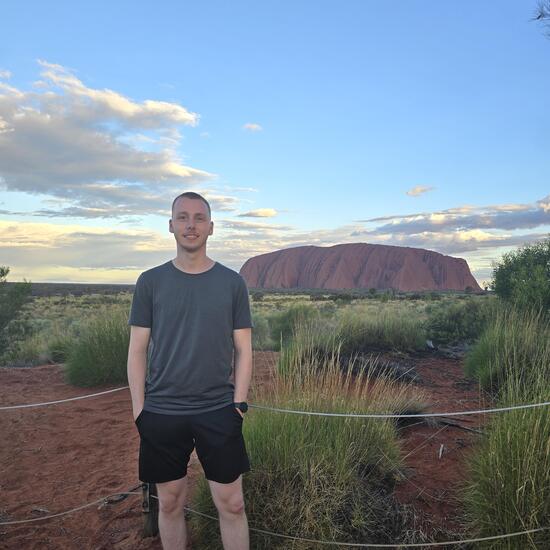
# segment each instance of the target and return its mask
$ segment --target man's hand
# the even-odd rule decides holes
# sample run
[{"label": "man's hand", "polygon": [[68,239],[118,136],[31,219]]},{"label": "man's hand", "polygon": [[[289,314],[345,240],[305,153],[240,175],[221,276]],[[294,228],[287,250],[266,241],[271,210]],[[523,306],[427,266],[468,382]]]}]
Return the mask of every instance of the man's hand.
[{"label": "man's hand", "polygon": [[240,414],[243,419],[244,417],[244,413],[242,413],[242,411],[237,407],[235,407],[235,410],[237,410],[239,414]]},{"label": "man's hand", "polygon": [[[141,408],[133,410],[133,416],[134,422],[136,421],[139,415],[143,411],[143,407],[141,407]],[[137,415],[136,413],[137,410]]]}]

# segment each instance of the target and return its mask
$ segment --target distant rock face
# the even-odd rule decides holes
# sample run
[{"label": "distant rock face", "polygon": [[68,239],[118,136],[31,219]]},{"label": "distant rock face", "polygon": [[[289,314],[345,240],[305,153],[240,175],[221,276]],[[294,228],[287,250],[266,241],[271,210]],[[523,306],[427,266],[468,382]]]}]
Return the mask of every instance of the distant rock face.
[{"label": "distant rock face", "polygon": [[468,286],[477,291],[481,289],[471,273],[468,264],[464,259],[456,258],[425,249],[385,245],[360,243],[350,243],[328,247],[304,246],[280,250],[256,256],[247,260],[240,271],[249,288],[302,288],[347,289],[357,288],[394,289],[404,291],[431,290],[465,290]]}]

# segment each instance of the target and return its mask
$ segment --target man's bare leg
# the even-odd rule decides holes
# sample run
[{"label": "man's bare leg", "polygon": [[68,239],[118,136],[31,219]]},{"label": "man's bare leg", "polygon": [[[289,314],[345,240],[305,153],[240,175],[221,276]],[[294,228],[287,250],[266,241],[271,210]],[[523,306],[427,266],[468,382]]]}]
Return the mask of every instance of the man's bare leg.
[{"label": "man's bare leg", "polygon": [[185,550],[187,546],[187,533],[185,521],[185,512],[184,508],[187,495],[187,476],[175,480],[156,484],[159,501],[159,517],[158,519],[159,531],[163,550]]},{"label": "man's bare leg", "polygon": [[208,479],[213,501],[218,511],[221,536],[224,550],[249,550],[249,537],[248,524],[244,506],[244,501],[242,487],[242,474],[233,483],[219,483]]}]

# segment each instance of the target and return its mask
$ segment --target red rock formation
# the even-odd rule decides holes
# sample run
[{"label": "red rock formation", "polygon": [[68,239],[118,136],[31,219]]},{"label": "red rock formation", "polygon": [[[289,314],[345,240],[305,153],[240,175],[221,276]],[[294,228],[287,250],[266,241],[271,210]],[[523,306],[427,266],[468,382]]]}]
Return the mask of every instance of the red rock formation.
[{"label": "red rock formation", "polygon": [[245,279],[249,288],[312,288],[335,289],[367,288],[386,289],[391,288],[403,291],[432,290],[465,290],[468,286],[477,291],[481,289],[471,273],[468,264],[464,259],[456,258],[425,249],[375,244],[351,243],[327,247],[303,246],[280,250],[256,256],[248,259],[239,272]]}]

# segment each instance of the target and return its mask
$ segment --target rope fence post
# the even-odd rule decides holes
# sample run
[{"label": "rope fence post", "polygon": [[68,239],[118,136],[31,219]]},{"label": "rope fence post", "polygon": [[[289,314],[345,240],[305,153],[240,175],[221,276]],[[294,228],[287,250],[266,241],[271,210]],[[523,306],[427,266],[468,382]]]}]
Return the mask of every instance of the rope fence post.
[{"label": "rope fence post", "polygon": [[142,485],[142,511],[144,515],[143,526],[143,534],[144,538],[155,537],[159,531],[158,524],[159,502],[157,493],[156,484],[144,482]]}]

